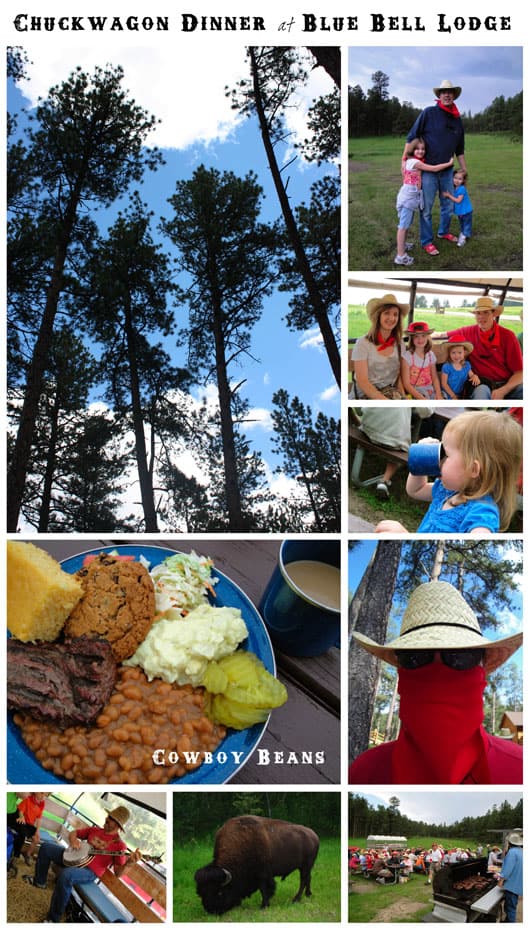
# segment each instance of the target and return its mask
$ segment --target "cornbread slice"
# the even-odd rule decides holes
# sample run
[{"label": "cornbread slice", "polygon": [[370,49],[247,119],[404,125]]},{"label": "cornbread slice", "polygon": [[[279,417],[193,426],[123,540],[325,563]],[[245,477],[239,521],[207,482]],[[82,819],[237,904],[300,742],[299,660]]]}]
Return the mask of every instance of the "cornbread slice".
[{"label": "cornbread slice", "polygon": [[59,564],[46,552],[31,543],[15,541],[7,541],[7,626],[12,635],[23,642],[54,641],[59,635],[68,616],[81,597],[83,590],[79,581],[73,576],[63,571]]}]

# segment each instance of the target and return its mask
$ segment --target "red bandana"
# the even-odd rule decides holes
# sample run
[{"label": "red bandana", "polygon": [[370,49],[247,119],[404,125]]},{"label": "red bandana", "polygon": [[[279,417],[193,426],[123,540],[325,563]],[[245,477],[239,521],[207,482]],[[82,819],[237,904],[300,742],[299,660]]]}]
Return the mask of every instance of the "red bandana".
[{"label": "red bandana", "polygon": [[490,778],[482,729],[483,713],[483,693],[486,683],[484,668],[480,665],[468,671],[456,671],[437,661],[416,670],[399,669],[399,682],[401,729],[392,754],[393,784],[453,784],[470,783],[489,784]]},{"label": "red bandana", "polygon": [[499,330],[495,321],[493,327],[485,332],[479,329],[479,337],[482,344],[487,348],[499,348],[501,343]]},{"label": "red bandana", "polygon": [[382,336],[378,330],[377,335],[377,342],[378,344],[377,351],[380,352],[392,346],[395,342],[395,336],[391,335],[385,340]]},{"label": "red bandana", "polygon": [[440,108],[455,118],[461,117],[459,111],[454,102],[452,104],[450,107],[444,106],[438,98],[437,104]]}]

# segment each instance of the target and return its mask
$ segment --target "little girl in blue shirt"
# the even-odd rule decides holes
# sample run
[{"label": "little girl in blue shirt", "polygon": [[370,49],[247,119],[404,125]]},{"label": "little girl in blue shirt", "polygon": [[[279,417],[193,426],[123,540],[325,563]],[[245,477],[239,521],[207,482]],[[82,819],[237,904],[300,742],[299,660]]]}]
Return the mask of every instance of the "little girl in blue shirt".
[{"label": "little girl in blue shirt", "polygon": [[[442,434],[443,457],[440,468],[441,476],[432,482],[427,477],[409,474],[406,486],[407,494],[417,500],[431,503],[417,531],[423,533],[468,533],[476,536],[507,530],[517,505],[517,486],[522,458],[522,428],[509,413],[490,410],[466,411],[448,422]],[[408,532],[398,521],[384,520],[375,528],[378,533],[404,533]]]},{"label": "little girl in blue shirt", "polygon": [[447,191],[443,191],[443,197],[450,199],[454,205],[454,213],[458,218],[460,226],[460,233],[457,242],[458,247],[464,246],[467,240],[472,234],[472,228],[473,208],[466,185],[467,179],[467,171],[460,169],[453,172],[454,195]]}]

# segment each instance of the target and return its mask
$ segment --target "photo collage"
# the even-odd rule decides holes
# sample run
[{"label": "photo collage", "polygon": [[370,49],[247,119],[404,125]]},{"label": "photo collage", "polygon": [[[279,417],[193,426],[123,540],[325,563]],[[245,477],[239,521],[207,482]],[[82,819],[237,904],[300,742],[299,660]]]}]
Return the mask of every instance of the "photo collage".
[{"label": "photo collage", "polygon": [[272,26],[270,17],[118,12],[114,15],[31,15],[12,10],[7,22],[5,421],[6,737],[3,758],[7,836],[2,924],[74,923],[349,925],[523,920],[523,46],[352,43],[353,17],[304,17]]}]

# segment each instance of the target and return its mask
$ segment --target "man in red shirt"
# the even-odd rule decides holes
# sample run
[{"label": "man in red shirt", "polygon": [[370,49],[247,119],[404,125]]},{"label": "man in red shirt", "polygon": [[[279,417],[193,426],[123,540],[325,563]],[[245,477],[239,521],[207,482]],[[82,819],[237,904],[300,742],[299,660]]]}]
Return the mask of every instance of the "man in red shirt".
[{"label": "man in red shirt", "polygon": [[[95,853],[94,858],[83,867],[69,866],[62,868],[58,876],[47,916],[43,922],[60,922],[69,900],[74,884],[86,884],[96,881],[111,865],[116,876],[120,876],[128,864],[138,861],[141,857],[140,850],[128,854],[126,845],[119,835],[129,818],[129,811],[122,805],[107,814],[103,827],[89,826],[70,832],[68,838],[70,850],[80,849],[82,840],[87,840]],[[24,880],[35,887],[46,889],[47,876],[51,862],[63,866],[64,848],[56,842],[41,844],[38,856],[34,876],[23,876]],[[112,857],[109,853],[119,853]]]},{"label": "man in red shirt", "polygon": [[523,364],[522,351],[516,335],[510,330],[499,325],[498,318],[505,308],[495,304],[491,297],[486,296],[478,298],[474,310],[475,324],[452,331],[447,334],[471,343],[474,347],[468,358],[474,371],[480,378],[481,384],[475,387],[471,395],[473,399],[491,399],[495,400],[510,399],[520,400],[523,396]]},{"label": "man in red shirt", "polygon": [[483,695],[487,675],[509,659],[522,643],[522,633],[492,641],[483,636],[476,616],[459,591],[443,580],[421,584],[412,594],[402,619],[400,636],[384,646],[356,631],[352,634],[361,647],[398,668],[401,728],[397,739],[361,753],[349,766],[349,784],[522,784],[522,747],[487,733],[483,726]]}]

